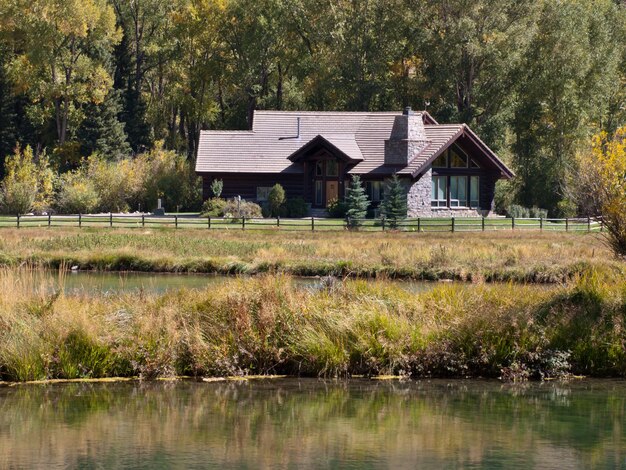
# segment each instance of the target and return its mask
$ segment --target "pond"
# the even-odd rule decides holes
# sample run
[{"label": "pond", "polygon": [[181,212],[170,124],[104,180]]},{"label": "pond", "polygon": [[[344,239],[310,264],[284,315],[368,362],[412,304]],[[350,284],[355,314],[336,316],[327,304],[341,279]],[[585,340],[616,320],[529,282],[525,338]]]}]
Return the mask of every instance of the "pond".
[{"label": "pond", "polygon": [[352,469],[439,468],[531,469],[536,468],[626,468],[626,381],[587,380],[564,383],[553,382],[512,385],[489,381],[373,381],[362,379],[331,381],[293,378],[209,383],[185,381],[163,382],[81,383],[0,387],[0,468],[214,468],[218,469],[287,468],[348,468]]},{"label": "pond", "polygon": [[[197,274],[151,273],[129,272],[107,272],[73,271],[65,273],[61,276],[55,271],[38,271],[22,270],[22,276],[33,276],[37,279],[44,279],[57,287],[62,285],[66,294],[70,295],[107,293],[111,294],[143,291],[154,293],[162,293],[183,288],[190,289],[204,289],[221,284],[234,277],[219,275]],[[422,292],[441,284],[436,282],[426,281],[403,281],[392,281],[410,292]],[[323,281],[319,278],[294,277],[294,285],[300,288],[317,289],[321,287]],[[37,285],[38,281],[32,284]]]},{"label": "pond", "polygon": [[[190,274],[119,272],[71,271],[59,276],[57,271],[36,271],[24,270],[22,275],[44,280],[55,288],[62,285],[65,293],[70,295],[87,294],[111,294],[143,291],[151,293],[161,294],[170,290],[187,289],[194,289],[199,290],[222,284],[233,277],[229,276],[208,274]],[[424,292],[442,284],[441,282],[423,281],[391,280],[394,284],[409,292],[415,293]],[[304,289],[320,289],[325,281],[317,277],[294,277],[293,282],[296,287]],[[557,284],[535,284],[536,289],[547,289],[557,287]],[[458,282],[459,285],[472,286],[473,284]],[[369,280],[367,282],[375,283],[381,281]]]}]

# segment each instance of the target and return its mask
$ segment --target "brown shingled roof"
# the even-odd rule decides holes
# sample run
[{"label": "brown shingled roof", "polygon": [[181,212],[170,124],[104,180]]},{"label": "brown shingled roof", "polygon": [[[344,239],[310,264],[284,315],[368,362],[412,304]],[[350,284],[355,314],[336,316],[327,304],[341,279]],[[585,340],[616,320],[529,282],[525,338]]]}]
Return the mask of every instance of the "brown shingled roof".
[{"label": "brown shingled roof", "polygon": [[[255,111],[252,131],[201,131],[196,167],[196,172],[217,173],[302,173],[302,165],[288,160],[300,149],[316,138],[320,138],[332,145],[356,164],[350,171],[351,174],[390,174],[394,172],[415,176],[460,136],[467,133],[507,176],[514,175],[499,159],[467,126],[460,124],[440,125],[426,113],[422,113],[425,125],[427,143],[422,151],[405,167],[400,168],[384,164],[385,139],[389,139],[394,120],[402,112],[331,112]],[[300,123],[298,136],[298,117]]]}]

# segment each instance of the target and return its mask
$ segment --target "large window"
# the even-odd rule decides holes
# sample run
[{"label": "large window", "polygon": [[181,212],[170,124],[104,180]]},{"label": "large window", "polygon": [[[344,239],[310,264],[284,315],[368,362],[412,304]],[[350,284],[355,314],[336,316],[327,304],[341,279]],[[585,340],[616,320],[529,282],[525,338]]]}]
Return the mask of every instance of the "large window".
[{"label": "large window", "polygon": [[479,208],[480,204],[479,192],[480,184],[480,176],[454,175],[452,176],[432,176],[432,184],[431,207],[450,207],[452,208],[463,207]]},{"label": "large window", "polygon": [[338,164],[336,160],[328,160],[326,163],[326,176],[333,177],[339,176],[338,175]]},{"label": "large window", "polygon": [[434,207],[447,207],[447,176],[434,176],[432,180],[432,196],[431,205]]},{"label": "large window", "polygon": [[467,176],[450,176],[450,207],[467,207]]},{"label": "large window", "polygon": [[470,176],[470,206],[474,208],[479,207],[479,176]]},{"label": "large window", "polygon": [[377,202],[381,201],[384,197],[384,184],[380,181],[369,181],[365,183],[366,187],[366,192],[368,195],[371,202]]},{"label": "large window", "polygon": [[321,181],[317,180],[316,182],[315,180],[315,201],[316,205],[321,205],[323,200],[323,181]]}]

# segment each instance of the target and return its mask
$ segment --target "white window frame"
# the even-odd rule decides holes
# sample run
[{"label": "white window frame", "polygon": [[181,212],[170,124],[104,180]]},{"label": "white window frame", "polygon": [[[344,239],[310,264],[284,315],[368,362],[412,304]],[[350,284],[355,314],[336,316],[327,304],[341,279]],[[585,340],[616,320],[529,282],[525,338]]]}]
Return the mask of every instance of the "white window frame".
[{"label": "white window frame", "polygon": [[[448,207],[448,202],[447,198],[448,194],[448,176],[433,176],[431,186],[431,207]],[[437,196],[440,194],[441,184],[443,180],[444,184],[443,192],[444,198],[440,200]]]}]

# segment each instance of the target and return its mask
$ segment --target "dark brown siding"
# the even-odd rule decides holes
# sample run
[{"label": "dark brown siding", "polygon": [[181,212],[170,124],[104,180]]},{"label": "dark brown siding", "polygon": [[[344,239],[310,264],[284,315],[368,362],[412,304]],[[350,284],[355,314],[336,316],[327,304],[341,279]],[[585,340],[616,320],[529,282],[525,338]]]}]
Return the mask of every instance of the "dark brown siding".
[{"label": "dark brown siding", "polygon": [[243,199],[256,201],[257,187],[270,187],[277,183],[281,184],[285,190],[287,198],[303,197],[303,175],[259,174],[224,174],[210,175],[202,174],[203,184],[203,199],[207,199],[212,196],[210,186],[213,179],[221,179],[223,182],[223,191],[221,197],[226,199],[240,196]]}]

